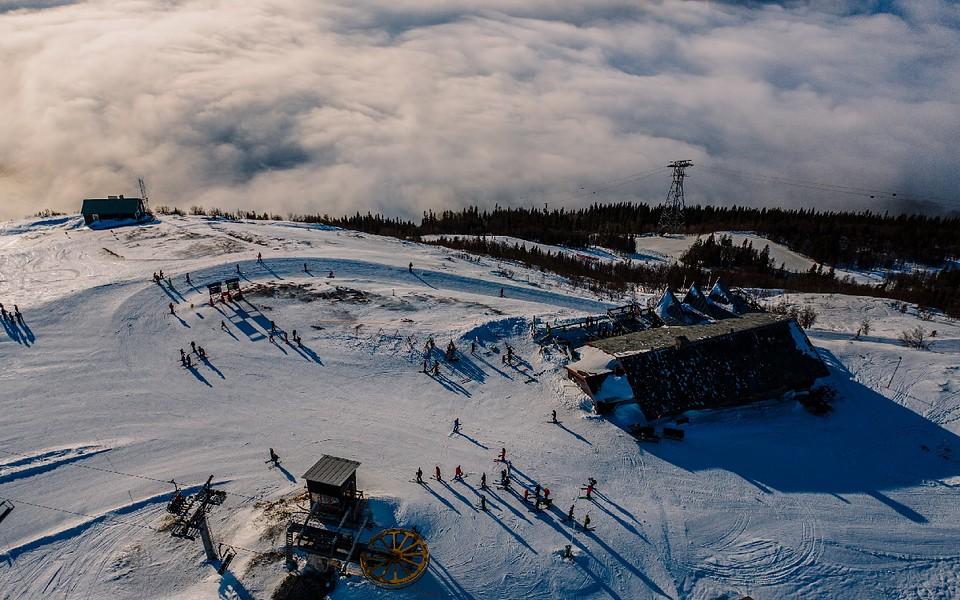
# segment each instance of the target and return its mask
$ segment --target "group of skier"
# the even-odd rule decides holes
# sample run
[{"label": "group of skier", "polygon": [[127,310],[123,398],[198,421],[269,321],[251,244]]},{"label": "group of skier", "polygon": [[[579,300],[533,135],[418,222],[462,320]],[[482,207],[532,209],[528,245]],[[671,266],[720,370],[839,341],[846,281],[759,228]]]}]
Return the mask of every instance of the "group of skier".
[{"label": "group of skier", "polygon": [[192,368],[194,364],[192,357],[195,354],[200,362],[206,362],[207,356],[206,352],[202,346],[198,346],[195,341],[190,341],[191,353],[186,353],[182,347],[180,350],[180,355],[181,365],[187,368]]},{"label": "group of skier", "polygon": [[[506,490],[510,490],[511,480],[512,462],[507,459],[507,449],[503,446],[494,461],[502,466],[500,473],[499,487]],[[553,502],[550,489],[536,482],[533,488],[533,503],[534,509],[539,511],[543,508],[549,508]],[[575,519],[575,502],[570,507],[563,520],[576,526],[580,525],[584,530],[590,530],[590,514],[585,514],[581,525]],[[585,500],[594,501],[593,495],[598,481],[591,476],[585,485],[579,489],[585,494],[578,497]],[[462,424],[458,416],[453,420],[453,427],[450,435],[461,434]],[[465,476],[461,465],[457,465],[454,472],[453,481],[463,481]],[[416,483],[425,485],[422,468],[417,467],[416,476]],[[435,466],[434,479],[439,482],[443,482],[442,472],[439,464]],[[488,490],[487,475],[483,472],[480,479],[480,490]],[[531,488],[523,487],[523,502],[531,502]],[[486,511],[486,497],[481,492],[479,509]],[[556,410],[551,411],[551,422],[558,423]]]},{"label": "group of skier", "polygon": [[8,322],[12,324],[17,323],[21,325],[25,325],[22,315],[17,305],[15,303],[13,311],[7,311],[3,304],[0,302],[0,318],[4,322]]}]

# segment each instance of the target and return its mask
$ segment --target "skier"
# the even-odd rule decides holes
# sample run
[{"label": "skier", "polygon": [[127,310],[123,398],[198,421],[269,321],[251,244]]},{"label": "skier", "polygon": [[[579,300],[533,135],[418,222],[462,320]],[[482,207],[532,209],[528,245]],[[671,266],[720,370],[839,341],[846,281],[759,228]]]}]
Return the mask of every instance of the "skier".
[{"label": "skier", "polygon": [[574,520],[574,509],[575,507],[572,503],[567,514],[567,520],[572,521]]},{"label": "skier", "polygon": [[586,495],[585,493],[585,498],[589,500],[592,499],[592,494],[594,487],[593,483],[589,483],[586,487],[585,489]]},{"label": "skier", "polygon": [[153,281],[156,283],[158,282],[158,276],[156,272],[154,272],[152,276]]},{"label": "skier", "polygon": [[274,321],[272,319],[270,322],[271,333],[275,333],[276,331],[276,325]]},{"label": "skier", "polygon": [[284,343],[290,344],[289,343],[288,336],[285,330],[282,334],[284,339]]},{"label": "skier", "polygon": [[259,251],[258,253],[257,260],[258,263],[262,263],[262,255]]},{"label": "skier", "polygon": [[423,364],[422,372],[426,374],[429,370],[428,359],[424,359]]},{"label": "skier", "polygon": [[455,418],[453,424],[453,428],[452,433],[457,435],[460,431],[460,423],[459,418]]},{"label": "skier", "polygon": [[504,296],[504,288],[500,288],[499,297],[503,298]]},{"label": "skier", "polygon": [[440,374],[440,364],[437,360],[434,364],[433,371],[433,375],[435,376],[439,376]]},{"label": "skier", "polygon": [[275,452],[273,448],[269,448],[269,453],[270,457],[267,463],[273,463],[274,467],[279,467],[280,462],[280,458]]},{"label": "skier", "polygon": [[225,331],[229,331],[225,323],[225,321],[221,320],[221,324],[220,325],[222,330]]},{"label": "skier", "polygon": [[529,494],[529,490],[525,488],[524,490],[523,499],[525,503],[528,502]]},{"label": "skier", "polygon": [[414,263],[410,262],[408,268],[409,272],[412,273],[413,273],[413,264]]},{"label": "skier", "polygon": [[186,282],[188,285],[192,285],[192,284],[189,272],[186,275]]},{"label": "skier", "polygon": [[505,462],[506,451],[505,447],[503,447],[500,454],[499,459],[500,462]]},{"label": "skier", "polygon": [[424,483],[422,479],[423,472],[421,468],[419,466],[416,473],[416,479],[417,483],[423,484]]},{"label": "skier", "polygon": [[327,278],[335,278],[334,271],[332,270],[330,270],[328,274]]},{"label": "skier", "polygon": [[486,475],[483,471],[481,478],[481,483],[480,488],[482,489],[486,489],[487,487],[486,479]]},{"label": "skier", "polygon": [[307,263],[304,263],[303,268],[304,272],[309,273],[309,271]]},{"label": "skier", "polygon": [[188,368],[192,368],[193,365],[192,364],[191,356],[187,354],[186,359],[186,367]]},{"label": "skier", "polygon": [[506,359],[508,364],[512,364],[513,353],[513,349],[510,345],[506,345]]},{"label": "skier", "polygon": [[543,499],[545,502],[549,500],[550,492],[549,488],[544,488],[543,491]]},{"label": "skier", "polygon": [[268,335],[268,342],[272,344],[274,343],[274,337],[272,332],[271,331]]},{"label": "skier", "polygon": [[474,355],[476,354],[476,343],[477,342],[473,341],[471,343],[471,354]]},{"label": "skier", "polygon": [[457,465],[456,469],[455,470],[455,475],[454,479],[457,480],[463,480],[463,473],[460,465]]},{"label": "skier", "polygon": [[484,495],[481,495],[480,500],[481,498],[480,506],[480,510],[485,511],[487,510],[486,505],[486,499]]},{"label": "skier", "polygon": [[238,263],[236,266],[236,272],[238,275],[242,273],[241,272],[240,266]]},{"label": "skier", "polygon": [[173,302],[172,304],[172,302],[168,304],[170,312],[171,315],[175,315]]},{"label": "skier", "polygon": [[537,499],[539,499],[542,487],[541,489],[541,487],[539,483],[538,482],[535,486],[535,494]]},{"label": "skier", "polygon": [[193,353],[195,353],[197,352],[196,343],[193,341],[190,342],[191,348]]},{"label": "skier", "polygon": [[207,359],[206,358],[206,354],[205,351],[202,347],[198,347],[198,348],[197,352],[199,357],[203,360]]},{"label": "skier", "polygon": [[556,424],[558,423],[556,409],[552,410],[552,423]]},{"label": "skier", "polygon": [[164,277],[162,269],[159,272],[159,278],[160,280],[164,279]]},{"label": "skier", "polygon": [[589,530],[590,520],[589,514],[588,514],[584,516],[583,529],[588,531]]},{"label": "skier", "polygon": [[439,481],[443,481],[442,479],[440,467],[437,465],[435,468],[435,472],[436,480]]}]

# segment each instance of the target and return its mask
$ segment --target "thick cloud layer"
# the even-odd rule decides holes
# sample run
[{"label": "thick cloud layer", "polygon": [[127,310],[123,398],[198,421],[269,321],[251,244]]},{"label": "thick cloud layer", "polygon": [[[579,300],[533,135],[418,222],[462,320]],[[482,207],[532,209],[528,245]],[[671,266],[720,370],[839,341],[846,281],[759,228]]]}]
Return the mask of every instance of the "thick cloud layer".
[{"label": "thick cloud layer", "polygon": [[696,163],[687,186],[688,202],[868,207],[875,200],[722,175],[713,167],[943,198],[957,208],[960,115],[960,7],[942,0],[765,3],[591,0],[579,6],[558,0],[109,0],[0,0],[0,217],[21,216],[44,207],[76,211],[82,197],[135,192],[136,177],[146,177],[154,203],[336,214],[366,209],[400,215],[472,203],[579,205],[598,200],[635,199],[660,202],[670,184],[667,174],[624,182],[620,179],[686,157]]}]

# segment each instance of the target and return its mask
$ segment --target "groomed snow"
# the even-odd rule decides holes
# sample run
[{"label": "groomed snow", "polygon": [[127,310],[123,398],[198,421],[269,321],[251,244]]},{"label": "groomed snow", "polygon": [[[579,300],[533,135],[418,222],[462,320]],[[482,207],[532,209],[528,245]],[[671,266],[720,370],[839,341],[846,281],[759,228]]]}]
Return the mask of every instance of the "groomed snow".
[{"label": "groomed snow", "polygon": [[[840,391],[833,415],[815,418],[792,401],[692,414],[685,441],[640,446],[614,422],[627,425],[632,411],[624,406],[609,421],[584,412],[584,395],[564,375],[560,356],[539,354],[528,337],[531,318],[566,318],[603,310],[608,305],[541,273],[511,266],[513,280],[504,277],[493,260],[461,260],[455,252],[375,236],[288,223],[230,222],[183,216],[151,225],[92,232],[73,218],[7,223],[0,230],[0,303],[19,306],[27,325],[0,332],[0,497],[13,499],[16,508],[0,525],[0,545],[9,560],[0,566],[0,597],[14,598],[267,598],[285,575],[281,562],[256,554],[277,550],[282,542],[257,500],[275,500],[302,489],[301,474],[324,452],[360,461],[359,486],[371,497],[379,525],[417,526],[430,544],[432,560],[428,574],[411,588],[388,593],[356,578],[340,584],[333,598],[704,598],[752,596],[756,598],[947,598],[960,596],[960,462],[960,327],[939,315],[927,322],[880,299],[806,295],[787,298],[818,310],[819,321],[807,334],[832,370],[827,382]],[[174,539],[161,529],[172,477],[190,491],[210,476],[231,495],[210,514],[216,540],[243,548],[223,578],[204,562],[200,543]],[[518,484],[550,487],[557,510],[534,513],[517,496],[493,489],[486,514],[475,510],[480,472],[494,479],[499,448],[506,447]],[[213,309],[204,304],[203,282],[231,277],[240,262],[249,303]],[[464,357],[434,378],[420,372],[426,337],[456,342]],[[908,349],[896,342],[901,331],[919,325],[938,331],[930,352]],[[469,474],[464,483],[411,484],[417,466],[430,473],[437,464],[448,477],[458,464]],[[206,349],[211,363],[189,372],[177,360],[192,339]],[[269,321],[302,334],[305,348],[269,344]],[[561,518],[573,501],[578,519],[589,513],[595,532],[574,532]],[[588,476],[599,479],[596,501],[575,500]],[[175,291],[148,281],[160,268],[173,277]],[[284,469],[268,469],[264,463],[270,446],[282,456]],[[519,361],[510,366],[500,362],[505,342],[513,346]],[[872,320],[870,335],[852,339],[864,316]],[[563,562],[557,552],[571,542],[575,559]],[[463,423],[463,435],[449,436],[455,416]],[[475,357],[468,354],[471,339],[482,341]],[[561,425],[547,422],[556,408]]]}]

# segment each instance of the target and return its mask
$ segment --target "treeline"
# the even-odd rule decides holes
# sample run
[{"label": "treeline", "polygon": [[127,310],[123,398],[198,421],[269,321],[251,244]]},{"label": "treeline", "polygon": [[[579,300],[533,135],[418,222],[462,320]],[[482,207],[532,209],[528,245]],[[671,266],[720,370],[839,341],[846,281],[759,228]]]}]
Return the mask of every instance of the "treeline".
[{"label": "treeline", "polygon": [[770,255],[769,245],[765,245],[763,249],[758,251],[749,239],[744,239],[741,244],[735,244],[732,236],[721,234],[718,238],[715,234],[711,234],[705,238],[697,238],[681,257],[683,263],[699,267],[708,267],[759,271],[760,272],[773,272],[774,262]]},{"label": "treeline", "polygon": [[[948,259],[960,256],[960,217],[879,214],[870,212],[824,212],[813,209],[780,209],[733,207],[696,206],[687,208],[685,232],[698,235],[727,230],[756,232],[807,256],[821,264],[862,269],[894,269],[910,263],[940,266]],[[635,252],[634,235],[656,233],[660,210],[641,203],[596,204],[578,210],[498,207],[488,210],[475,207],[438,212],[426,211],[419,223],[370,213],[342,216],[289,214],[287,220],[320,223],[376,234],[415,239],[421,236],[443,234],[512,236],[545,244],[578,247],[596,245],[627,253]],[[280,215],[245,211],[226,212],[192,206],[190,213],[245,219],[284,219]]]},{"label": "treeline", "polygon": [[[833,269],[817,265],[802,273],[789,272],[762,258],[769,250],[738,251],[742,255],[752,255],[752,259],[742,259],[739,265],[698,264],[685,258],[682,263],[650,265],[624,261],[588,261],[569,253],[546,251],[519,243],[511,244],[481,237],[465,236],[450,237],[442,236],[430,243],[474,254],[485,255],[499,260],[512,261],[565,277],[574,285],[609,295],[624,294],[637,285],[645,289],[683,289],[693,283],[708,285],[720,277],[729,285],[747,288],[783,289],[795,292],[834,293],[890,298],[917,304],[922,307],[939,307],[952,317],[960,317],[960,270],[946,271],[935,274],[896,275],[879,286],[856,283],[849,279],[838,279]],[[722,248],[727,245],[722,239],[714,245]]]}]

